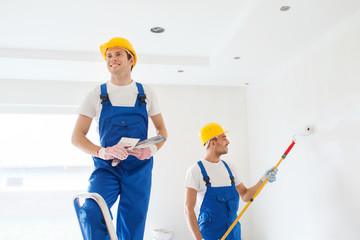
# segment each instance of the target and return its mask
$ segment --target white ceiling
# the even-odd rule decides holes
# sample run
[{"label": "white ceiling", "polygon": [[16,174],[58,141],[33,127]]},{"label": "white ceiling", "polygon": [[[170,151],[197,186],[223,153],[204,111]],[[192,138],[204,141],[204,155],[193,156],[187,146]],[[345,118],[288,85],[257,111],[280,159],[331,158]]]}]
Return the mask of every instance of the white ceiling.
[{"label": "white ceiling", "polygon": [[[231,85],[238,86],[257,81],[268,75],[305,49],[360,9],[360,0],[354,0],[210,0],[134,0],[130,1],[116,0],[1,0],[0,15],[0,79],[31,80],[84,81],[102,82],[108,79],[109,75],[99,52],[99,45],[116,36],[125,37],[131,41],[138,55],[138,63],[133,72],[133,78],[144,83],[165,84]],[[161,34],[150,33],[150,27],[165,27],[165,32]],[[289,5],[291,10],[284,12],[280,11],[280,6]],[[242,57],[235,61],[236,56]]]}]

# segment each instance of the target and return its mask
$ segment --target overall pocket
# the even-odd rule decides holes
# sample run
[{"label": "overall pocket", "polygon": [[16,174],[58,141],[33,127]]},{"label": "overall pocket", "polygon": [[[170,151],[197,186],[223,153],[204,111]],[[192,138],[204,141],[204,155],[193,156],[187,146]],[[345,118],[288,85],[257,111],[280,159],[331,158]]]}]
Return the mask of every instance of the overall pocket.
[{"label": "overall pocket", "polygon": [[217,196],[217,200],[221,203],[222,209],[224,215],[229,216],[233,215],[234,211],[236,215],[237,209],[237,202],[236,197],[232,191],[225,191],[221,193],[218,193]]},{"label": "overall pocket", "polygon": [[147,127],[143,120],[140,118],[136,118],[128,116],[120,116],[116,117],[105,119],[104,123],[108,126],[107,129],[111,129],[110,131],[106,132],[105,133],[108,146],[110,146],[114,145],[118,143],[122,137],[137,138],[141,140],[145,139],[147,135]]},{"label": "overall pocket", "polygon": [[210,212],[206,209],[206,210],[201,211],[198,217],[198,223],[200,228],[200,225],[203,225],[207,223],[211,223],[212,221],[212,217]]}]

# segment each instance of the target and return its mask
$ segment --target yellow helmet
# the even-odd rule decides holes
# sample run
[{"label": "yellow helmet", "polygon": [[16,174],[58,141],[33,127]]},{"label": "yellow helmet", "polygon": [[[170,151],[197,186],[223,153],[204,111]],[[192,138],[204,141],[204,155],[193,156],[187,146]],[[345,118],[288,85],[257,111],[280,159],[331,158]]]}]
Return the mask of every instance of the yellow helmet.
[{"label": "yellow helmet", "polygon": [[100,51],[104,59],[106,60],[106,50],[112,47],[121,47],[126,49],[131,52],[131,53],[134,57],[134,63],[133,68],[136,64],[137,60],[137,56],[135,50],[134,50],[132,45],[127,39],[118,37],[113,37],[109,42],[105,43],[100,46]]},{"label": "yellow helmet", "polygon": [[222,134],[225,134],[229,132],[230,131],[224,131],[220,125],[216,123],[209,123],[202,127],[199,134],[200,140],[203,146],[211,139]]}]

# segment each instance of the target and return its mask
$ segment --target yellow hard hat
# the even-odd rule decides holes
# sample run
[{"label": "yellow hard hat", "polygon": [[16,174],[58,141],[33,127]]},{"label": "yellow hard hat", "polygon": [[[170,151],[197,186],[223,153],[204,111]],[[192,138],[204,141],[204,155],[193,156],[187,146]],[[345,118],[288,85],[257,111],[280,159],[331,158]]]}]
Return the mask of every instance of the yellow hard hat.
[{"label": "yellow hard hat", "polygon": [[106,50],[112,47],[121,47],[126,49],[131,52],[131,53],[134,57],[134,63],[133,67],[136,65],[137,59],[136,53],[132,45],[127,39],[118,37],[113,37],[109,42],[105,43],[100,46],[100,51],[105,60],[106,60]]},{"label": "yellow hard hat", "polygon": [[209,123],[202,127],[199,134],[200,140],[203,146],[211,139],[222,134],[225,134],[229,132],[230,131],[224,131],[220,125],[216,123]]}]

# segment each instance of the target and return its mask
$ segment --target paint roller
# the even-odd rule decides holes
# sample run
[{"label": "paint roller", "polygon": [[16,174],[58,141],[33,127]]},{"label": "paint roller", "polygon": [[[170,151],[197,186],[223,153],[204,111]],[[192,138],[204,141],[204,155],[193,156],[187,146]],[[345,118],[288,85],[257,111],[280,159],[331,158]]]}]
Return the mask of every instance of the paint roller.
[{"label": "paint roller", "polygon": [[[296,139],[294,138],[300,136],[305,136],[309,135],[313,133],[314,127],[310,125],[309,125],[298,127],[294,134],[293,139],[291,143],[286,150],[274,168],[274,169],[278,168],[278,167],[283,160],[284,160],[295,144]],[[225,239],[235,226],[239,220],[246,210],[254,200],[268,181],[268,178],[266,178],[259,188],[246,205],[223,236],[220,240],[225,240]]]}]

